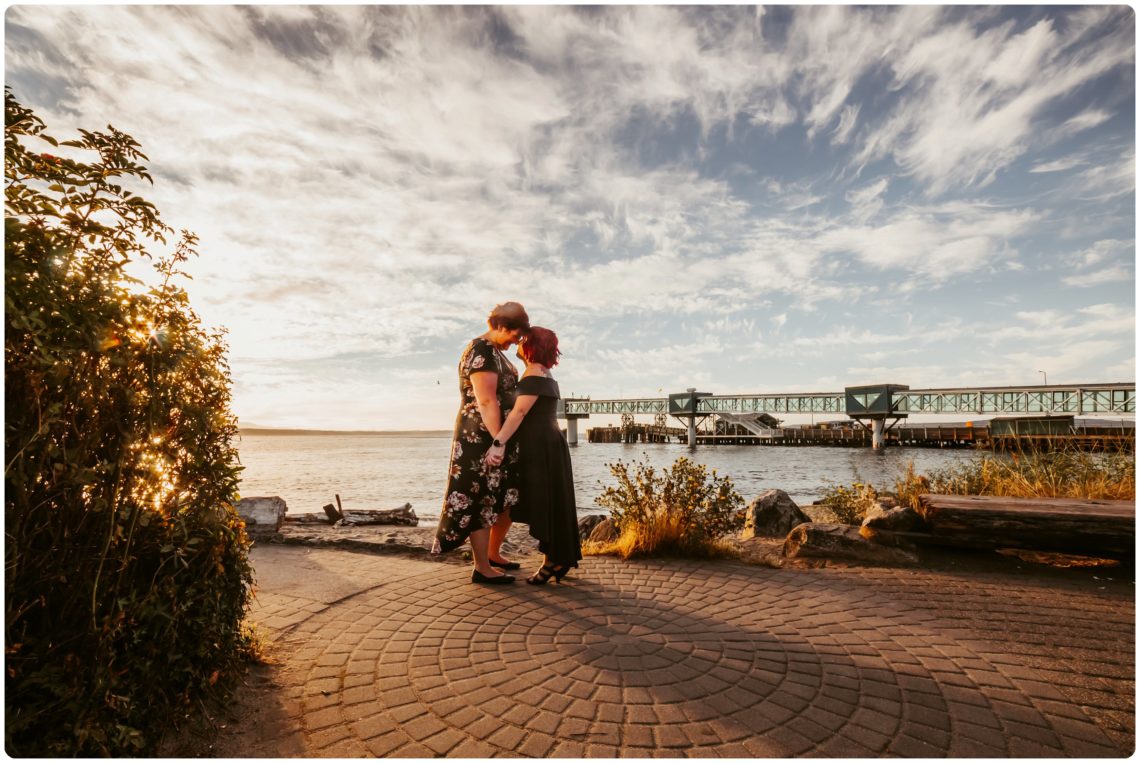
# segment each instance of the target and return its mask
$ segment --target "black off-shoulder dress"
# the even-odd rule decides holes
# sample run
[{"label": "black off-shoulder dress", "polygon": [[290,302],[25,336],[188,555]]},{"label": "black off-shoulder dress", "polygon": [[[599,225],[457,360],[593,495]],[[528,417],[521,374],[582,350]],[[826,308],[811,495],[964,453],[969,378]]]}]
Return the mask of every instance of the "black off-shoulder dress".
[{"label": "black off-shoulder dress", "polygon": [[524,376],[519,380],[516,395],[538,395],[537,400],[522,421],[514,438],[518,446],[518,462],[514,469],[514,480],[518,487],[518,502],[511,509],[513,521],[528,523],[530,535],[539,540],[539,548],[553,564],[575,566],[582,557],[578,529],[571,460],[567,444],[559,429],[556,417],[557,400],[560,396],[557,382],[551,378],[539,376]]}]

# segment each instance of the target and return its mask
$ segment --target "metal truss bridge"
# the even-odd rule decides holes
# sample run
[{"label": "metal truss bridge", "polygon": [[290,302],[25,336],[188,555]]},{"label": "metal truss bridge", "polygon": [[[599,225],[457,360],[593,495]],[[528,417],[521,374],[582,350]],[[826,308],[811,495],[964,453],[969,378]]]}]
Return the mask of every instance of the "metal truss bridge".
[{"label": "metal truss bridge", "polygon": [[911,414],[1032,415],[1134,415],[1136,411],[1136,384],[1124,383],[1002,387],[911,389],[901,385],[880,385],[872,387],[853,387],[839,392],[779,393],[720,395],[690,392],[661,398],[611,399],[570,398],[564,401],[563,411],[566,418],[583,418],[593,414],[669,414],[685,416],[702,416],[720,413],[831,413],[858,418],[878,416],[903,417]]}]

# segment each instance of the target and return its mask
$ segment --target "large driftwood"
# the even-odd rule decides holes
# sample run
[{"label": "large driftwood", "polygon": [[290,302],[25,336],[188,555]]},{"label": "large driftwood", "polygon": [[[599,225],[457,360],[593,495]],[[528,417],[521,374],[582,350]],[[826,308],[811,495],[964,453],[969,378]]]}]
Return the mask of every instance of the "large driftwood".
[{"label": "large driftwood", "polygon": [[409,502],[403,507],[387,510],[350,510],[344,511],[344,518],[341,523],[348,525],[370,525],[374,524],[393,525],[418,526],[418,518]]},{"label": "large driftwood", "polygon": [[805,557],[837,558],[888,565],[909,565],[917,563],[918,557],[912,550],[873,543],[862,537],[858,528],[849,525],[834,523],[814,523],[808,522],[799,525],[791,530],[787,536],[783,548],[783,555],[790,558]]},{"label": "large driftwood", "polygon": [[[343,519],[338,516],[336,520],[336,524],[351,525],[401,525],[414,527],[418,525],[418,519],[409,502],[402,507],[385,510],[349,510],[343,512]],[[288,523],[329,525],[332,517],[313,513],[305,514],[286,514],[284,521]],[[334,508],[331,503],[325,509]]]},{"label": "large driftwood", "polygon": [[1060,551],[1123,554],[1133,552],[1135,545],[1135,503],[1131,501],[1087,500],[1060,498],[1023,499],[992,496],[926,495],[920,496],[919,510],[934,543],[987,549],[1008,547]]}]

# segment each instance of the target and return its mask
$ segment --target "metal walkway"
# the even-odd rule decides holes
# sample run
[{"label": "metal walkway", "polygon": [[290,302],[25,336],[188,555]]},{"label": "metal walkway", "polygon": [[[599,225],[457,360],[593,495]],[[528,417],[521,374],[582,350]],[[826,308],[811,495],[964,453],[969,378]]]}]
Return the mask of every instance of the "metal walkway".
[{"label": "metal walkway", "polygon": [[[1027,414],[1134,415],[1136,411],[1136,384],[1131,382],[1067,385],[892,390],[889,410],[900,415],[915,414]],[[725,413],[823,413],[850,414],[849,391],[836,392],[774,393],[727,395],[698,395],[695,412],[698,416]],[[670,397],[657,398],[609,399],[572,398],[564,400],[564,414],[584,417],[593,414],[643,414],[676,413],[670,409]],[[865,399],[860,407],[866,407],[870,404]]]}]

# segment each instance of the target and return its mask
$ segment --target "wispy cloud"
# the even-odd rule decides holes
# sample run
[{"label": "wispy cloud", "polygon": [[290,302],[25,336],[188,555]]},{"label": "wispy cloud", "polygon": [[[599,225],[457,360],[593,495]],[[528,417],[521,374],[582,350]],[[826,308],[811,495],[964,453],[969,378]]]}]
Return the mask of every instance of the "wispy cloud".
[{"label": "wispy cloud", "polygon": [[1133,280],[1134,276],[1130,270],[1123,266],[1116,265],[1111,267],[1074,276],[1069,276],[1062,279],[1065,285],[1081,288]]},{"label": "wispy cloud", "polygon": [[1030,168],[1029,173],[1040,173],[1061,172],[1083,165],[1083,160],[1079,157],[1073,156],[1037,164]]},{"label": "wispy cloud", "polygon": [[[1026,313],[1054,310],[1090,318],[1080,342],[1112,345],[1099,362],[1114,369],[1132,355],[1115,331],[1080,310],[1132,300],[1135,158],[1133,114],[1134,20],[1127,7],[741,7],[27,6],[9,8],[6,19],[7,82],[59,133],[111,123],[141,140],[158,182],[144,191],[175,225],[198,232],[204,256],[192,264],[191,296],[207,322],[228,326],[239,413],[259,422],[418,428],[425,410],[435,426],[449,427],[454,405],[453,358],[495,302],[517,298],[564,339],[563,387],[601,395],[699,383],[744,391],[760,383],[809,388],[848,373],[917,373],[910,316],[926,314],[956,352],[968,353],[976,313],[1012,296]],[[994,330],[1022,331],[1029,320],[994,313]],[[1025,334],[1022,352],[1046,355],[1051,340]],[[930,358],[923,379],[960,372]],[[874,365],[843,349],[843,338],[874,354]]]}]

